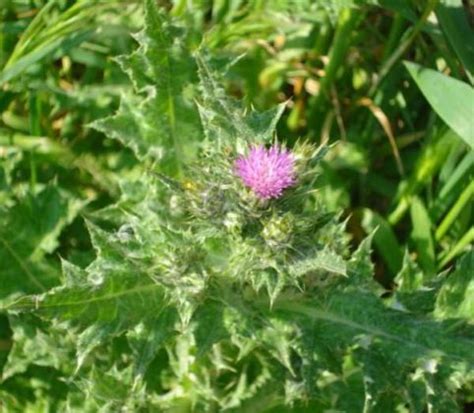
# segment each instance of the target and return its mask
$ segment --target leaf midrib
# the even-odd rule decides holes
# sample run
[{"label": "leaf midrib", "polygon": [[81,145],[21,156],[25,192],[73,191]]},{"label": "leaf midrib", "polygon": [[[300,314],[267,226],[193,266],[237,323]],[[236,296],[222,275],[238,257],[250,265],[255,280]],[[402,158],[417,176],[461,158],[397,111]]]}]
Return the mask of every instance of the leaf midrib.
[{"label": "leaf midrib", "polygon": [[[20,304],[13,303],[8,307],[9,309],[34,308],[38,308],[39,310],[47,308],[57,308],[77,306],[88,305],[97,302],[114,300],[123,296],[136,294],[143,292],[151,291],[155,289],[162,288],[159,284],[149,284],[122,291],[89,298],[77,301],[73,301],[57,303],[49,303],[40,304],[41,298],[48,295],[48,292],[43,296],[33,296],[39,301],[24,303],[18,303]],[[56,289],[53,294],[59,292]]]},{"label": "leaf midrib", "polygon": [[[356,322],[342,317],[327,310],[322,310],[310,307],[306,305],[298,304],[293,301],[291,302],[281,302],[276,305],[274,309],[279,309],[285,311],[302,314],[311,317],[309,318],[328,321],[363,331],[370,334],[388,339],[389,340],[397,342],[405,346],[409,346],[421,349],[427,352],[437,351],[444,356],[457,360],[466,361],[465,359],[457,355],[443,351],[438,348],[428,347],[422,344],[399,337],[388,333],[380,329],[365,325]],[[462,340],[458,336],[457,341]]]},{"label": "leaf midrib", "polygon": [[24,261],[4,238],[0,236],[0,241],[4,246],[8,252],[18,264],[23,271],[31,282],[41,290],[46,292],[46,288],[29,269],[27,265]]}]

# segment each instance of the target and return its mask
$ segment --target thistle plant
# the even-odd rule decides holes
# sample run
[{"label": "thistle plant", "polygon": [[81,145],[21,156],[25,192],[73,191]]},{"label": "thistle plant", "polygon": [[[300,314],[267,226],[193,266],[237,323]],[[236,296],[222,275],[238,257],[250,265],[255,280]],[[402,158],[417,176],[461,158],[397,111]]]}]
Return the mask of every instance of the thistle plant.
[{"label": "thistle plant", "polygon": [[[403,287],[382,299],[383,289],[373,278],[370,236],[354,249],[338,212],[327,211],[317,194],[320,163],[329,148],[302,141],[287,150],[277,141],[275,129],[285,105],[263,112],[250,111],[226,94],[209,58],[203,51],[188,52],[185,34],[164,17],[151,0],[147,2],[147,27],[137,37],[141,47],[132,55],[118,59],[136,88],[125,97],[117,114],[92,125],[132,149],[144,165],[139,179],[123,181],[120,202],[91,215],[87,223],[96,258],[85,269],[63,260],[64,284],[39,295],[21,296],[8,305],[18,339],[4,373],[12,378],[21,366],[14,363],[23,358],[58,370],[65,384],[64,397],[56,406],[61,411],[102,412],[387,412],[460,411],[458,396],[472,384],[472,326],[468,325],[466,312],[458,311],[469,300],[466,273],[472,266],[473,254],[467,255],[446,283],[442,275],[428,285],[419,280],[409,258],[396,281]],[[62,348],[56,358],[48,357],[49,349]],[[41,318],[39,327],[32,328],[31,319]],[[453,280],[465,288],[452,289]],[[167,111],[156,112],[167,101]],[[192,150],[184,149],[192,137]],[[196,101],[186,99],[186,89]],[[185,65],[190,73],[178,73]],[[189,80],[196,82],[190,93]]]}]

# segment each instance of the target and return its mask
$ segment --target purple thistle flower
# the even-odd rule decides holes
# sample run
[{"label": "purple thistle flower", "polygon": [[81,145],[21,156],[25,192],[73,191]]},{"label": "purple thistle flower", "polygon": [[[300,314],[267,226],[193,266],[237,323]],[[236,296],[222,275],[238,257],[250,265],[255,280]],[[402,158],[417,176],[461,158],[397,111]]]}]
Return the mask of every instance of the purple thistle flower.
[{"label": "purple thistle flower", "polygon": [[296,181],[294,163],[294,159],[292,155],[288,150],[280,148],[277,144],[267,149],[262,145],[251,147],[248,155],[239,157],[235,162],[235,172],[242,180],[245,186],[251,188],[256,195],[262,199],[279,198],[282,194],[283,190],[294,185]]}]

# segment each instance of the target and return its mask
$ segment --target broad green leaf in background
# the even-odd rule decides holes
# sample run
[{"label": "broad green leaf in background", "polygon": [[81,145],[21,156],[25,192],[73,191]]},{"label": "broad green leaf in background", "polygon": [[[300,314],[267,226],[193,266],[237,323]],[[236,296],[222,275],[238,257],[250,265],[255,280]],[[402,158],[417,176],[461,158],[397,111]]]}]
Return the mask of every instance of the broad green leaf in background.
[{"label": "broad green leaf in background", "polygon": [[411,62],[405,62],[405,65],[413,78],[433,109],[448,126],[462,138],[471,149],[474,149],[474,125],[472,121],[474,114],[474,88],[464,82],[442,74],[438,72]]}]

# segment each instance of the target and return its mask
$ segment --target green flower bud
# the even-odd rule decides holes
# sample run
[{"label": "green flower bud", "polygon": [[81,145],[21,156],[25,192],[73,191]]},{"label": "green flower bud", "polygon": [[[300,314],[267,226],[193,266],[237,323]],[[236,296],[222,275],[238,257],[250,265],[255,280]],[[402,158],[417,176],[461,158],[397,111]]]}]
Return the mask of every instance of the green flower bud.
[{"label": "green flower bud", "polygon": [[288,213],[282,216],[278,216],[274,215],[270,219],[265,225],[262,231],[262,236],[265,240],[268,245],[272,248],[288,244],[291,239],[293,231],[294,225],[294,216]]}]

